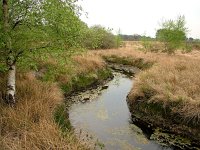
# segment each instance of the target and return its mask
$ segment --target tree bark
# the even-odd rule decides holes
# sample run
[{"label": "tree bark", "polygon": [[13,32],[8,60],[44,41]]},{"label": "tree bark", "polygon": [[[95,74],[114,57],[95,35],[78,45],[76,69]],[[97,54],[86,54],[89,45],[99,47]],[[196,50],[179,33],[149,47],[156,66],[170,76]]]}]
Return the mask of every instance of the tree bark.
[{"label": "tree bark", "polygon": [[6,40],[5,43],[5,51],[9,52],[8,53],[7,60],[7,65],[9,70],[8,71],[7,83],[6,92],[5,100],[10,106],[14,106],[15,102],[15,90],[16,92],[15,83],[16,69],[15,62],[12,57],[12,53],[11,48],[9,34],[9,16],[8,9],[9,11],[8,4],[8,0],[3,0],[2,6],[3,16],[3,27]]},{"label": "tree bark", "polygon": [[15,102],[16,104],[15,98],[15,94],[16,90],[15,86],[16,78],[16,68],[15,64],[12,64],[9,68],[7,82],[7,86],[6,97],[6,101],[9,105],[14,106]]}]

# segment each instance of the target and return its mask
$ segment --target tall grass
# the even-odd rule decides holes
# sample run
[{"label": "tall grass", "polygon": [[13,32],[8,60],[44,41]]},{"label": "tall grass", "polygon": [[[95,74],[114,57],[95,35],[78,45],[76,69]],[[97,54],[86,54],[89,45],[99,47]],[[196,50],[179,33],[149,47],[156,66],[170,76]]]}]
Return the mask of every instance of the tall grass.
[{"label": "tall grass", "polygon": [[[184,123],[185,125],[194,126],[199,128],[200,120],[200,80],[199,76],[200,72],[200,68],[199,63],[200,59],[200,55],[198,51],[194,51],[186,54],[178,53],[175,55],[170,56],[159,52],[155,54],[149,52],[145,53],[136,49],[141,49],[142,45],[138,42],[136,43],[128,43],[125,47],[120,49],[100,50],[69,57],[62,53],[62,55],[48,55],[44,58],[39,56],[34,56],[37,61],[31,61],[25,60],[18,65],[22,71],[18,72],[17,81],[17,100],[18,102],[15,108],[10,108],[5,105],[2,98],[0,102],[0,149],[15,149],[13,150],[28,149],[88,149],[88,145],[75,138],[75,135],[66,129],[64,133],[56,122],[59,118],[54,121],[55,108],[63,102],[63,94],[59,87],[61,85],[68,85],[75,81],[79,84],[80,81],[84,83],[83,86],[85,86],[85,79],[89,84],[89,79],[94,79],[98,80],[98,71],[106,68],[106,64],[102,58],[102,56],[111,58],[121,62],[125,62],[129,65],[136,65],[137,60],[142,60],[143,65],[148,64],[153,62],[154,64],[150,69],[148,68],[136,76],[134,86],[129,95],[129,100],[133,106],[138,99],[138,97],[143,97],[142,101],[148,105],[157,103],[161,106],[161,110],[165,111],[167,107],[170,108],[170,113],[177,117],[178,114],[179,123]],[[5,75],[0,73],[0,91],[5,90]],[[76,78],[85,76],[88,75],[93,78],[83,78],[83,81],[78,79]],[[31,64],[31,68],[27,69],[26,63]],[[144,110],[148,112],[148,106]],[[1,97],[3,97],[3,93],[1,93]],[[39,79],[38,81],[35,76]]]},{"label": "tall grass", "polygon": [[[1,99],[0,104],[0,148],[14,150],[28,149],[32,150],[41,149],[89,149],[89,141],[84,142],[77,139],[73,132],[66,127],[70,127],[68,118],[66,118],[68,115],[63,105],[64,101],[63,93],[61,89],[61,85],[70,85],[77,78],[77,84],[84,86],[88,85],[91,81],[88,80],[93,78],[88,78],[86,83],[86,81],[78,80],[79,77],[90,75],[99,77],[98,72],[106,68],[106,64],[100,56],[88,53],[84,53],[80,55],[66,56],[65,53],[59,54],[47,54],[43,57],[36,55],[29,56],[38,60],[33,62],[33,59],[25,60],[18,65],[19,69],[17,73],[16,94],[17,104],[15,108],[11,108],[4,104],[3,99]],[[0,74],[0,91],[6,91],[5,90],[5,74]],[[25,63],[29,63],[34,67],[29,68]],[[77,88],[78,85],[71,88]],[[1,98],[4,92],[1,92]]]},{"label": "tall grass", "polygon": [[[200,71],[199,60],[188,58],[176,57],[178,58],[165,59],[160,63],[150,69],[139,74],[135,80],[134,86],[129,95],[129,98],[133,101],[137,101],[137,97],[145,97],[142,99],[148,103],[160,103],[163,108],[170,108],[170,113],[178,115],[180,120],[178,122],[184,123],[191,126],[191,125],[198,126],[200,125],[200,80],[199,75]],[[148,99],[145,98],[149,93],[151,94]]]},{"label": "tall grass", "polygon": [[[37,80],[34,78],[33,74],[29,73],[30,74],[21,74],[17,76],[17,100],[18,102],[15,108],[11,108],[6,106],[1,98],[0,111],[0,143],[1,149],[19,150],[24,149],[36,150],[37,149],[87,149],[79,142],[72,133],[68,132],[67,131],[64,135],[61,131],[59,126],[54,120],[53,113],[54,115],[55,107],[63,101],[63,95],[62,93],[56,84],[45,83]],[[3,76],[1,76],[0,84],[1,84],[0,90],[3,91],[5,86],[4,84]]]},{"label": "tall grass", "polygon": [[134,60],[143,59],[143,62],[154,62],[154,64],[151,68],[144,71],[138,74],[134,80],[134,84],[132,89],[129,95],[130,102],[135,105],[134,101],[144,101],[147,105],[146,111],[148,112],[148,104],[152,103],[158,103],[161,107],[162,111],[168,111],[164,108],[170,108],[170,114],[174,114],[176,118],[178,116],[177,122],[186,124],[186,125],[199,127],[200,123],[200,66],[199,64],[200,60],[200,54],[197,50],[190,53],[185,54],[178,52],[174,55],[168,55],[160,52],[156,53],[146,52],[140,51],[141,46],[141,42],[128,42],[125,48],[108,50],[106,53],[102,50],[94,53],[111,58],[117,57],[120,58],[120,62],[129,62],[129,65],[135,65]]},{"label": "tall grass", "polygon": [[105,61],[103,61],[103,60],[100,56],[92,54],[93,53],[87,53],[83,55],[78,55],[73,57],[74,63],[75,61],[76,69],[76,73],[79,74],[95,71],[102,69],[106,67]]}]

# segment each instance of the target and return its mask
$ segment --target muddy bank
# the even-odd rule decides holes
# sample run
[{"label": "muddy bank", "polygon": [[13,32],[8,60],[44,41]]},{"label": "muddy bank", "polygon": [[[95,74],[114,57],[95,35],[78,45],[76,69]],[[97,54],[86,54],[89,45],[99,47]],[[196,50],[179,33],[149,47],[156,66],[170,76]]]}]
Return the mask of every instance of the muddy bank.
[{"label": "muddy bank", "polygon": [[112,76],[101,82],[93,84],[89,87],[86,89],[79,91],[71,93],[67,95],[66,94],[66,99],[70,104],[79,103],[85,103],[90,101],[95,98],[100,94],[102,90],[107,89],[108,87],[107,83],[113,79],[113,76]]},{"label": "muddy bank", "polygon": [[107,83],[113,79],[114,78],[114,74],[112,74],[114,73],[110,74],[107,78],[99,80],[99,81],[94,80],[92,83],[79,90],[68,93],[65,94],[65,95],[66,102],[68,106],[69,108],[71,104],[78,103],[84,103],[90,101],[101,93],[101,91],[108,88]]},{"label": "muddy bank", "polygon": [[129,94],[127,97],[127,101],[132,118],[133,122],[145,129],[147,129],[152,132],[151,136],[149,137],[153,140],[155,140],[163,145],[170,145],[174,147],[176,148],[174,149],[187,149],[196,150],[200,149],[200,127],[198,126],[189,126],[182,123],[178,114],[170,114],[169,110],[172,108],[168,108],[162,104],[154,103],[148,103],[144,101],[145,97],[138,97],[137,99],[133,100],[130,99]]},{"label": "muddy bank", "polygon": [[107,89],[108,87],[107,83],[113,79],[114,77],[115,76],[120,74],[118,73],[121,73],[128,76],[128,77],[132,77],[136,75],[136,74],[140,72],[140,70],[139,68],[127,65],[111,63],[108,63],[107,66],[108,66],[107,71],[108,73],[102,77],[93,79],[90,80],[87,85],[83,87],[78,89],[77,87],[73,88],[73,90],[67,93],[65,93],[66,100],[70,103],[80,103],[78,102],[84,103],[91,100],[92,99],[94,99],[94,96],[98,96],[100,94],[102,90]]},{"label": "muddy bank", "polygon": [[130,76],[132,77],[136,75],[135,74],[139,73],[141,70],[138,68],[133,66],[120,64],[113,63],[109,63],[108,66],[112,69],[114,70]]},{"label": "muddy bank", "polygon": [[100,70],[94,71],[96,72],[91,72],[87,74],[81,74],[77,76],[75,76],[70,80],[72,81],[66,84],[62,84],[61,87],[64,92],[66,97],[70,97],[72,95],[76,94],[76,93],[84,91],[95,88],[101,85],[104,85],[106,81],[107,82],[113,78],[113,76],[112,72],[110,68],[106,67],[106,68]]}]

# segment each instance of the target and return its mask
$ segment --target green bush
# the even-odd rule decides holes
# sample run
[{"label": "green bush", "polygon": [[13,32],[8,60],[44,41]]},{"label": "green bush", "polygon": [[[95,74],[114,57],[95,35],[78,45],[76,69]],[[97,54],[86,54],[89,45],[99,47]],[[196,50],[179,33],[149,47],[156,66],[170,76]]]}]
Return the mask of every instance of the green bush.
[{"label": "green bush", "polygon": [[117,47],[121,44],[119,44],[120,39],[116,36],[112,34],[110,29],[107,29],[99,25],[95,25],[90,28],[86,29],[86,31],[84,33],[82,42],[84,47],[90,49],[108,49]]},{"label": "green bush", "polygon": [[186,36],[187,28],[185,28],[185,18],[184,16],[180,16],[176,19],[178,20],[168,20],[162,23],[162,28],[158,30],[157,29],[156,37],[159,41],[163,42],[165,47],[163,51],[169,54],[171,54],[175,53],[175,50],[183,46],[183,45],[186,40]]}]

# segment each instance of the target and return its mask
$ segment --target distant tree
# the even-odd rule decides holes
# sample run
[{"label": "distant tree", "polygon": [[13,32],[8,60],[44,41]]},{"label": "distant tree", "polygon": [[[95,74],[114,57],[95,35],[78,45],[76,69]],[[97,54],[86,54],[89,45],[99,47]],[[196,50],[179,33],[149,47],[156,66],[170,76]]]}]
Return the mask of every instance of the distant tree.
[{"label": "distant tree", "polygon": [[68,1],[64,0],[41,0],[43,1],[35,0],[0,0],[1,4],[0,11],[0,61],[4,63],[7,69],[7,87],[5,97],[6,102],[10,105],[14,105],[16,101],[15,100],[15,84],[16,64],[21,56],[26,53],[34,51],[34,52],[38,49],[49,47],[57,47],[57,49],[65,48],[75,44],[76,38],[78,37],[81,26],[81,20],[77,17],[79,9],[73,0]]},{"label": "distant tree", "polygon": [[124,41],[139,41],[144,38],[144,37],[150,41],[151,39],[151,41],[155,39],[149,36],[141,35],[137,34],[129,35],[120,34],[121,39]]},{"label": "distant tree", "polygon": [[105,29],[107,28],[100,26],[102,25],[95,25],[91,27],[87,29],[86,28],[85,34],[83,36],[83,40],[82,40],[84,47],[85,47],[89,49],[107,49],[117,47],[116,38],[116,36],[112,34],[111,29]]},{"label": "distant tree", "polygon": [[183,43],[186,39],[187,28],[185,26],[186,22],[185,21],[185,17],[183,16],[177,16],[179,17],[175,20],[168,20],[162,23],[161,28],[162,29],[158,29],[156,33],[156,37],[159,41],[163,42],[165,46],[165,50],[164,51],[170,54],[174,53],[177,48],[181,47]]},{"label": "distant tree", "polygon": [[128,35],[120,34],[121,39],[124,41],[139,41],[141,39],[141,35],[136,34],[130,35]]},{"label": "distant tree", "polygon": [[190,37],[191,38],[186,39],[191,42],[194,41],[194,38]]}]

